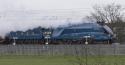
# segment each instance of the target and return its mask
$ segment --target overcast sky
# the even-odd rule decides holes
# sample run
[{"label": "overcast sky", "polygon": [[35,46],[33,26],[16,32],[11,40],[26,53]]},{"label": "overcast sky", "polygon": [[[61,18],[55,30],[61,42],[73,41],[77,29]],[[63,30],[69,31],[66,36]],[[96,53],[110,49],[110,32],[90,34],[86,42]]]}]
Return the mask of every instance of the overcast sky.
[{"label": "overcast sky", "polygon": [[[26,30],[30,28],[33,28],[39,26],[53,26],[58,25],[56,26],[63,24],[68,24],[67,21],[72,21],[72,23],[77,23],[78,21],[79,20],[86,15],[88,15],[92,10],[92,6],[97,4],[98,5],[102,6],[107,4],[114,3],[122,5],[124,8],[125,6],[125,1],[123,0],[0,0],[0,35],[4,36],[5,34],[6,33],[13,30]],[[60,20],[57,20],[58,19]],[[74,20],[71,20],[72,19]]]},{"label": "overcast sky", "polygon": [[55,10],[59,11],[57,10],[62,11],[68,10],[73,11],[80,12],[81,15],[81,11],[84,15],[88,15],[88,12],[89,14],[92,10],[92,6],[97,4],[98,5],[102,6],[108,4],[114,3],[122,5],[124,7],[125,7],[125,3],[124,3],[125,1],[123,0],[0,0],[0,11],[26,11],[37,10],[41,11],[45,10],[46,11],[57,11]]},{"label": "overcast sky", "polygon": [[124,0],[0,0],[0,11],[8,11],[12,10],[13,11],[25,11],[38,10],[43,11],[41,10],[52,11],[58,10],[61,11],[68,10],[72,11],[81,12],[85,15],[88,15],[92,10],[92,6],[97,4],[98,5],[102,6],[107,4],[114,3],[122,5],[124,7],[125,7]]},{"label": "overcast sky", "polygon": [[125,2],[124,0],[0,0],[0,10],[37,10],[52,9],[83,9],[87,10],[85,9],[89,10],[93,5],[97,4],[102,5],[112,3],[117,3],[122,5],[125,6],[124,2]]}]

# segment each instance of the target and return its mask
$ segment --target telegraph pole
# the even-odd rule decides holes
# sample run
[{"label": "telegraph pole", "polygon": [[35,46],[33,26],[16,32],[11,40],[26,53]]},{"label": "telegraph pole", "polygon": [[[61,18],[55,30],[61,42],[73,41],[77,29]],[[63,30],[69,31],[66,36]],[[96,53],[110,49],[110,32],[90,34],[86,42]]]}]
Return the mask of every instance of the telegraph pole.
[{"label": "telegraph pole", "polygon": [[14,45],[16,45],[16,41],[17,37],[13,37],[13,41],[14,41],[12,45],[16,46]]},{"label": "telegraph pole", "polygon": [[88,43],[88,38],[90,38],[90,36],[84,36],[85,40],[85,51],[86,55],[85,53],[86,59],[85,57],[86,61],[86,65],[88,65],[88,45],[87,47]]}]

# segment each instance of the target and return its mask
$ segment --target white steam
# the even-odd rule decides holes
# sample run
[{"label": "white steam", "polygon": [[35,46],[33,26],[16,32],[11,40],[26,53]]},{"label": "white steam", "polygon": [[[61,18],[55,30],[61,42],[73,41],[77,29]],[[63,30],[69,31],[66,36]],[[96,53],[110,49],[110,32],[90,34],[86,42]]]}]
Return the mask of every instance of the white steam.
[{"label": "white steam", "polygon": [[80,12],[68,11],[69,12],[65,11],[61,12],[54,11],[56,12],[52,11],[3,11],[5,12],[0,12],[0,36],[4,36],[11,31],[19,31],[17,30],[25,31],[29,29],[31,29],[39,26],[44,27],[57,27],[61,25],[66,25],[70,24],[81,23],[83,16]]}]

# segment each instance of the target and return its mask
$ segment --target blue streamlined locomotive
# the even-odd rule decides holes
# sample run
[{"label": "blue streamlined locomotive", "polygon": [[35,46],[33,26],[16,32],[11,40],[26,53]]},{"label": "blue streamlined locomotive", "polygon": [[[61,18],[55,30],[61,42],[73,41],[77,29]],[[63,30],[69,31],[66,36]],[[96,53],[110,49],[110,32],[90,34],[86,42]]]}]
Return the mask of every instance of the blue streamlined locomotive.
[{"label": "blue streamlined locomotive", "polygon": [[85,24],[75,25],[67,27],[58,28],[53,31],[52,38],[51,37],[52,42],[57,43],[73,44],[83,44],[85,41],[85,37],[88,36],[89,38],[88,37],[88,42],[92,43],[90,44],[99,43],[108,43],[108,44],[113,42],[114,36],[113,32],[112,31],[108,26],[104,25],[100,25],[96,23],[83,23]]},{"label": "blue streamlined locomotive", "polygon": [[[87,41],[90,43],[93,44],[97,43],[101,43],[105,44],[107,43],[109,44],[113,42],[114,38],[115,38],[113,33],[111,29],[106,25],[102,25],[95,23],[85,23],[81,24],[75,25],[64,27],[59,27],[55,29],[47,29],[39,27],[32,30],[29,30],[24,32],[20,31],[14,32],[10,32],[7,36],[8,39],[6,39],[10,41],[9,42],[13,43],[15,39],[15,42],[18,44],[37,44],[35,43],[42,44],[84,44],[85,41]],[[88,37],[88,39],[86,40],[86,37]]]}]

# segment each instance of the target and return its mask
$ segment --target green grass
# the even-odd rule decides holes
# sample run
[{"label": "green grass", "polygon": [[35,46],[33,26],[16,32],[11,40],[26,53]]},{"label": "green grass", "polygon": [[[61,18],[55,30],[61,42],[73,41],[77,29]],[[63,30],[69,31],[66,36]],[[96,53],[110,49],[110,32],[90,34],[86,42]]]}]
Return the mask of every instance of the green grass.
[{"label": "green grass", "polygon": [[45,56],[47,57],[41,56],[1,56],[0,59],[0,65],[69,65],[69,64],[68,60],[64,57],[55,56],[53,57],[49,57]]},{"label": "green grass", "polygon": [[[87,58],[83,56],[82,58],[82,56],[78,57],[77,55],[77,57],[71,56],[0,56],[0,65],[78,65],[82,64],[84,65],[86,63],[86,59],[84,58]],[[125,65],[125,56],[91,56],[87,57],[88,62],[87,60],[88,65],[98,65],[96,64],[105,65]]]}]

